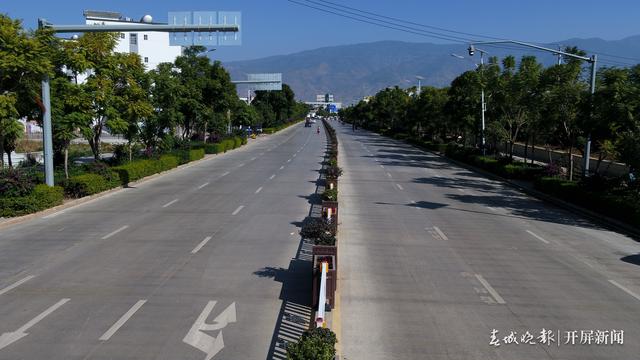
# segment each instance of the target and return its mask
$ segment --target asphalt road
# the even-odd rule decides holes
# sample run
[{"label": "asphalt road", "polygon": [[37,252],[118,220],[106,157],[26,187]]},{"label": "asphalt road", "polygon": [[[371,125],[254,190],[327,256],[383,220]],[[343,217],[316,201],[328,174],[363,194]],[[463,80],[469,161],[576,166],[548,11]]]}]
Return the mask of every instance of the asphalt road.
[{"label": "asphalt road", "polygon": [[[340,269],[342,344],[344,360],[368,359],[638,359],[640,349],[640,244],[622,235],[602,228],[584,219],[529,197],[504,185],[452,164],[433,154],[423,152],[407,145],[360,130],[353,132],[350,126],[336,125],[341,148],[339,161],[345,172],[340,182]],[[624,330],[622,344],[603,344],[617,341],[612,330]],[[545,344],[540,336],[543,329],[550,330],[554,339]],[[493,329],[500,346],[490,344]],[[507,343],[512,330],[518,343]]]},{"label": "asphalt road", "polygon": [[[310,212],[309,195],[314,193],[325,144],[325,135],[300,124],[242,148],[192,165],[92,202],[0,231],[0,359],[247,359],[266,359],[273,350],[274,335],[285,300],[310,296],[308,288],[309,273],[285,273],[300,244],[298,223]],[[295,307],[304,312],[302,303]]]}]

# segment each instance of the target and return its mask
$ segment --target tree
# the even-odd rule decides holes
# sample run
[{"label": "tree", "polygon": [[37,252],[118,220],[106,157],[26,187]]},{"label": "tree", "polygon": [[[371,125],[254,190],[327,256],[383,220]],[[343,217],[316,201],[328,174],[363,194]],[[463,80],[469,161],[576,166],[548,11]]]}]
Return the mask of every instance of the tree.
[{"label": "tree", "polygon": [[18,140],[21,139],[24,134],[24,127],[19,121],[15,120],[9,120],[2,123],[2,129],[3,147],[8,157],[8,166],[11,167],[13,166],[12,162],[11,153],[16,149]]},{"label": "tree", "polygon": [[11,127],[10,123],[15,122],[18,115],[18,112],[15,107],[15,103],[16,99],[14,94],[0,94],[0,169],[4,167],[4,151],[5,137],[9,137],[11,133],[7,130]]},{"label": "tree", "polygon": [[[55,48],[52,34],[50,30],[41,30],[34,32],[27,32],[22,27],[21,21],[12,19],[5,15],[0,13],[0,66],[0,154],[4,153],[4,146],[5,142],[3,133],[9,133],[9,128],[15,130],[13,122],[20,117],[37,115],[41,105],[39,93],[42,76],[49,73],[52,68],[50,58],[51,48]],[[3,160],[0,158],[0,166],[4,166]]]},{"label": "tree", "polygon": [[509,143],[508,153],[511,158],[513,157],[513,145],[517,140],[523,127],[529,122],[534,120],[538,116],[539,110],[538,105],[540,101],[538,90],[538,86],[542,65],[538,63],[535,57],[531,56],[524,56],[521,61],[516,73],[515,57],[510,56],[503,60],[503,71],[499,80],[499,87],[497,93],[498,99],[499,117],[498,119],[504,131],[499,132],[497,135]]}]

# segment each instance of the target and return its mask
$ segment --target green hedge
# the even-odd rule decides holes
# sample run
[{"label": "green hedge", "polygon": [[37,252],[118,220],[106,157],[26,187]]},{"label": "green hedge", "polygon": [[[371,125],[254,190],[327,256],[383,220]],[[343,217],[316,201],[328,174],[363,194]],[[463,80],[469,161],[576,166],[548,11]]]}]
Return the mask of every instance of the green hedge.
[{"label": "green hedge", "polygon": [[553,177],[541,177],[534,182],[535,189],[566,201],[619,220],[640,228],[640,201],[633,196],[629,195],[625,196],[608,193],[587,191],[580,183]]},{"label": "green hedge", "polygon": [[234,148],[238,148],[242,146],[242,139],[239,137],[235,137],[233,138],[234,142]]},{"label": "green hedge", "polygon": [[205,157],[205,149],[193,149],[188,151],[188,158],[189,162],[199,160]]},{"label": "green hedge", "polygon": [[179,165],[180,161],[179,158],[174,155],[162,155],[159,159],[161,172],[162,171],[166,171],[175,168]]},{"label": "green hedge", "polygon": [[35,186],[29,195],[20,197],[0,198],[0,217],[12,217],[24,215],[36,212],[62,204],[64,197],[64,189],[58,186],[52,187],[42,184],[40,184]]},{"label": "green hedge", "polygon": [[74,176],[70,178],[65,182],[64,188],[66,196],[78,198],[95,194],[111,189],[119,185],[118,178],[114,176],[115,181],[110,181],[98,174],[87,173],[82,175]]}]

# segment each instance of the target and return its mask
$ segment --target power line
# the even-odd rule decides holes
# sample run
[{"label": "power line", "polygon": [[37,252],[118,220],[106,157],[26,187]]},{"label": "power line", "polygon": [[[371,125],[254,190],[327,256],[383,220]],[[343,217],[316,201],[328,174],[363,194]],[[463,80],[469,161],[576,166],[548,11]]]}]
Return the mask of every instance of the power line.
[{"label": "power line", "polygon": [[[458,40],[468,42],[472,39],[450,35],[424,30],[417,28],[400,24],[396,22],[391,22],[360,14],[360,13],[348,10],[344,10],[342,7],[338,7],[325,4],[321,2],[310,0],[301,0],[303,1],[338,11],[341,11],[345,13],[360,17],[370,20],[394,26],[400,27],[414,31],[422,32],[433,35],[446,37],[456,41]],[[381,17],[383,16],[375,15]]]},{"label": "power line", "polygon": [[[373,25],[426,37],[466,44],[474,41],[473,39],[437,32],[424,30],[414,27],[414,26],[433,29],[458,34],[498,40],[503,40],[500,38],[478,34],[464,32],[418,23],[384,15],[340,4],[326,0],[322,1],[306,0],[287,0],[290,2],[302,6],[327,13],[361,22]],[[518,47],[503,45],[487,44],[483,46],[486,46],[499,49],[528,52],[533,51],[544,52],[536,49],[523,49]],[[640,59],[608,54],[586,49],[581,49],[589,52],[594,53],[602,57],[608,57],[640,62]],[[604,59],[599,59],[599,62],[616,65],[631,66],[635,64],[612,60]],[[401,23],[413,25],[413,26],[406,26]],[[555,45],[553,44],[543,44],[546,45]],[[382,20],[387,19],[393,21]]]},{"label": "power line", "polygon": [[[457,34],[489,39],[496,40],[505,40],[501,38],[485,35],[464,32],[443,28],[425,24],[409,21],[376,13],[348,6],[325,0],[321,2],[333,5],[347,9],[375,16],[376,17],[387,19],[416,26],[438,30]],[[316,1],[305,0],[309,2],[313,2],[318,3]]]},{"label": "power line", "polygon": [[287,1],[303,6],[327,13],[333,14],[339,16],[347,18],[361,22],[371,24],[377,26],[391,29],[395,30],[414,34],[426,37],[435,38],[448,41],[452,41],[456,43],[466,44],[466,42],[454,39],[450,37],[435,35],[431,35],[427,33],[423,32],[423,30],[417,31],[409,30],[393,26],[391,26],[368,20],[348,15],[343,14],[333,11],[321,8],[311,5],[303,3],[293,0],[287,0]]}]

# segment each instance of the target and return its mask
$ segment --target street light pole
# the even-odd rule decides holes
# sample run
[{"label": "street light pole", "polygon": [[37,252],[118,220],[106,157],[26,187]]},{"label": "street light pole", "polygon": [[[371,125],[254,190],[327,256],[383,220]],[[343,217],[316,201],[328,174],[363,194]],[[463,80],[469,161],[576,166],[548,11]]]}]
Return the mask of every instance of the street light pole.
[{"label": "street light pole", "polygon": [[[470,43],[469,50],[470,55],[472,55],[475,49],[475,45],[492,44],[502,44],[509,43],[524,46],[548,52],[561,56],[573,58],[585,61],[591,64],[591,82],[590,86],[591,100],[591,112],[590,116],[593,116],[593,95],[595,94],[596,86],[597,54],[589,57],[574,54],[541,46],[514,40],[501,40],[499,41],[491,41]],[[587,177],[589,174],[589,167],[591,147],[591,133],[588,133],[585,145],[583,160],[583,177]]]},{"label": "street light pole", "polygon": [[[485,132],[485,115],[486,107],[485,100],[484,83],[481,83],[481,130],[482,152],[484,157],[486,155]],[[480,50],[481,54],[481,73],[483,76],[484,68],[484,51]]]}]

